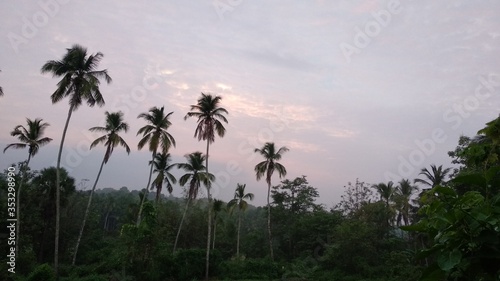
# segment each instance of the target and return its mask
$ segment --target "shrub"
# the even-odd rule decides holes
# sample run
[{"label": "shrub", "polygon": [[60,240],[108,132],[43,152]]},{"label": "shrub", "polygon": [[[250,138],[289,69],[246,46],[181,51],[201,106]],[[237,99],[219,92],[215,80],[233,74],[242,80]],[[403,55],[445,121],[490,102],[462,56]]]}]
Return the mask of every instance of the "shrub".
[{"label": "shrub", "polygon": [[244,260],[238,260],[226,261],[222,262],[219,268],[220,269],[220,273],[219,277],[223,279],[239,280],[242,279],[269,279],[280,278],[282,274],[282,271],[277,263],[271,261],[267,259],[248,259]]},{"label": "shrub", "polygon": [[35,268],[35,270],[28,276],[27,281],[55,281],[55,273],[51,266],[47,264],[42,264]]}]

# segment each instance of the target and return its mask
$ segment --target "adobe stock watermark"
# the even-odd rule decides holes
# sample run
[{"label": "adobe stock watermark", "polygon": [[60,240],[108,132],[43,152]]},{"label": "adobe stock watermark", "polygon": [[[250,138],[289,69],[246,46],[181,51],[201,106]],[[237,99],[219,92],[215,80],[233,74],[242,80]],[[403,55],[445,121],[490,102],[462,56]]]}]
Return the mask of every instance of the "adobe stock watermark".
[{"label": "adobe stock watermark", "polygon": [[365,23],[363,29],[357,26],[354,28],[355,32],[352,42],[352,44],[344,42],[342,42],[339,46],[344,56],[348,63],[352,61],[351,57],[355,54],[360,54],[362,49],[366,48],[372,41],[372,39],[378,36],[384,28],[386,28],[392,21],[394,15],[401,13],[402,9],[401,4],[399,0],[390,0],[387,4],[386,9],[382,9],[376,12],[371,12],[372,19]]},{"label": "adobe stock watermark", "polygon": [[[156,65],[156,71],[153,72],[153,75],[145,75],[142,80],[142,83],[133,87],[128,95],[116,97],[109,103],[110,107],[108,112],[114,112],[121,111],[126,116],[130,115],[130,110],[138,107],[148,96],[152,90],[158,87],[160,84],[166,80],[158,74],[160,69],[158,65]],[[75,147],[65,147],[64,152],[64,156],[62,160],[62,166],[66,168],[68,172],[70,172],[81,164],[86,156],[90,155],[90,145],[96,138],[101,136],[99,134],[86,130],[82,130],[81,133],[82,137]],[[106,121],[104,117],[97,126],[105,126]]]},{"label": "adobe stock watermark", "polygon": [[[479,109],[481,104],[492,96],[500,85],[500,74],[492,73],[487,75],[478,77],[478,83],[473,93],[465,98],[460,103],[455,103],[443,112],[443,121],[451,126],[452,130],[456,130],[462,125],[464,120],[470,117],[472,113]],[[401,178],[407,178],[420,169],[421,166],[429,156],[435,153],[438,146],[446,141],[448,136],[443,128],[435,128],[432,132],[430,137],[422,140],[415,140],[416,147],[405,157],[399,155],[398,158],[399,163],[396,174],[389,171],[384,174],[385,180],[396,182]]]},{"label": "adobe stock watermark", "polygon": [[213,0],[212,4],[220,20],[224,20],[224,15],[228,12],[233,12],[235,8],[242,4],[244,0]]},{"label": "adobe stock watermark", "polygon": [[7,34],[7,37],[12,48],[16,54],[19,53],[19,45],[26,44],[37,35],[40,29],[48,25],[50,19],[56,17],[59,13],[61,9],[61,6],[67,4],[71,0],[41,0],[37,2],[39,9],[35,12],[29,17],[22,17],[22,23],[19,32],[12,32],[12,31]]}]

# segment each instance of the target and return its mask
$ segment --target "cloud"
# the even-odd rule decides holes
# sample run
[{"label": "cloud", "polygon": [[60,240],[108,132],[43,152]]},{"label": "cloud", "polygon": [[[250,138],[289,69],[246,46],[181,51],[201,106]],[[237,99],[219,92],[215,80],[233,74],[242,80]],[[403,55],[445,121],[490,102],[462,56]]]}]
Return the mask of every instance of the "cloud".
[{"label": "cloud", "polygon": [[289,140],[283,142],[286,147],[292,150],[298,150],[307,153],[318,152],[326,150],[319,147],[321,146],[313,143],[309,143],[297,140]]}]

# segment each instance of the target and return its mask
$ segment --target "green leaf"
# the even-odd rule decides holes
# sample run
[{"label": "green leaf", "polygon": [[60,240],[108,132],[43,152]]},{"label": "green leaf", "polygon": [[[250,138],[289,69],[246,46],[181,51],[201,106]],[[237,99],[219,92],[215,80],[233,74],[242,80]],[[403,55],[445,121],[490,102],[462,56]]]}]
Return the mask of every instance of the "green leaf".
[{"label": "green leaf", "polygon": [[460,263],[462,256],[462,254],[459,249],[454,249],[453,251],[449,252],[441,252],[438,256],[437,261],[440,268],[445,271],[449,271],[454,268],[454,267]]},{"label": "green leaf", "polygon": [[486,179],[489,184],[498,184],[498,182],[500,179],[500,166],[493,166],[495,167],[491,167],[487,172],[486,170],[485,177]]},{"label": "green leaf", "polygon": [[416,259],[422,259],[428,257],[432,255],[436,252],[444,248],[444,245],[437,244],[432,247],[432,248],[419,251],[416,255]]},{"label": "green leaf", "polygon": [[453,196],[453,197],[457,195],[455,191],[452,189],[448,187],[440,186],[438,185],[432,189],[432,193],[433,192],[440,194],[446,195]]},{"label": "green leaf", "polygon": [[417,223],[412,225],[402,226],[400,228],[401,230],[408,231],[422,232],[426,232],[427,230],[427,223],[424,223],[421,221]]},{"label": "green leaf", "polygon": [[487,186],[487,181],[485,177],[480,174],[470,174],[466,175],[461,175],[456,177],[455,179],[451,180],[451,182],[458,184],[463,184],[473,186],[478,186],[484,188],[488,187]]},{"label": "green leaf", "polygon": [[428,267],[422,272],[421,281],[428,281],[445,280],[446,276],[445,272],[441,270],[438,266],[432,265]]}]

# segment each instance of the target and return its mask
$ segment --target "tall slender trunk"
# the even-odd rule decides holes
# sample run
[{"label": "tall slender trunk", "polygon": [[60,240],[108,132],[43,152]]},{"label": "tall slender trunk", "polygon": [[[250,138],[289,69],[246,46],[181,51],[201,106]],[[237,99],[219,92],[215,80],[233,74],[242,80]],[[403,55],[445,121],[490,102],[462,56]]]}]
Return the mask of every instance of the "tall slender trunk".
[{"label": "tall slender trunk", "polygon": [[72,265],[75,265],[76,259],[77,254],[83,233],[89,213],[93,195],[97,184],[101,174],[103,167],[105,163],[105,155],[100,166],[100,168],[95,181],[89,197],[87,205],[82,224],[80,230],[75,249],[72,261]]},{"label": "tall slender trunk", "polygon": [[20,235],[19,237],[21,223],[20,212],[20,196],[22,187],[27,175],[27,170],[29,166],[29,163],[31,159],[31,153],[29,153],[28,158],[25,165],[22,166],[22,172],[21,179],[17,192],[16,216],[16,224],[17,222],[16,235],[17,238],[15,252],[16,257],[20,257],[18,255],[18,250],[20,246]]},{"label": "tall slender trunk", "polygon": [[56,280],[59,280],[58,268],[59,248],[59,241],[60,219],[60,165],[63,147],[69,123],[74,108],[71,104],[68,114],[66,122],[64,127],[58,154],[56,170],[56,216],[55,233],[54,256],[54,269],[56,277]]},{"label": "tall slender trunk", "polygon": [[236,257],[239,259],[240,240],[240,236],[241,220],[241,209],[239,209],[238,214],[238,222],[237,239],[237,250]]},{"label": "tall slender trunk", "polygon": [[38,251],[37,259],[38,263],[42,263],[44,255],[44,246],[46,238],[47,228],[48,228],[47,225],[49,223],[45,223],[44,226],[42,233],[42,237]]},{"label": "tall slender trunk", "polygon": [[189,206],[190,200],[190,198],[188,197],[184,212],[183,211],[183,215],[181,219],[181,220],[177,233],[176,238],[174,243],[173,252],[174,253],[175,253],[178,241],[178,240],[185,217]]},{"label": "tall slender trunk", "polygon": [[207,187],[208,207],[207,205],[208,211],[208,228],[207,241],[206,262],[206,266],[205,279],[208,280],[209,278],[209,258],[210,252],[211,230],[211,200],[210,187],[211,183],[209,177],[208,161],[209,155],[209,141],[207,137],[207,143],[206,164],[207,182],[206,189]]},{"label": "tall slender trunk", "polygon": [[267,220],[268,234],[269,240],[270,252],[271,260],[274,261],[274,257],[272,241],[271,224],[271,218],[270,199],[270,191],[271,185],[269,181],[268,186],[267,202],[268,212],[268,222]]},{"label": "tall slender trunk", "polygon": [[215,249],[215,245],[216,235],[217,221],[215,216],[214,218],[214,227],[213,234],[212,249],[213,250]]},{"label": "tall slender trunk", "polygon": [[[149,188],[151,181],[153,169],[153,163],[151,163],[151,165],[148,182],[147,184],[145,193],[141,201],[137,219],[136,226],[139,226],[141,218],[143,206],[147,196],[148,196]],[[152,160],[153,162],[156,155],[156,151],[154,151],[152,155]]]},{"label": "tall slender trunk", "polygon": [[[162,185],[156,187],[157,190],[156,191],[155,205],[158,207],[158,205],[161,193],[161,186]],[[162,182],[161,184],[163,184]]]},{"label": "tall slender trunk", "polygon": [[108,220],[110,211],[108,210],[106,214],[105,219],[103,230],[106,231],[108,231]]}]

